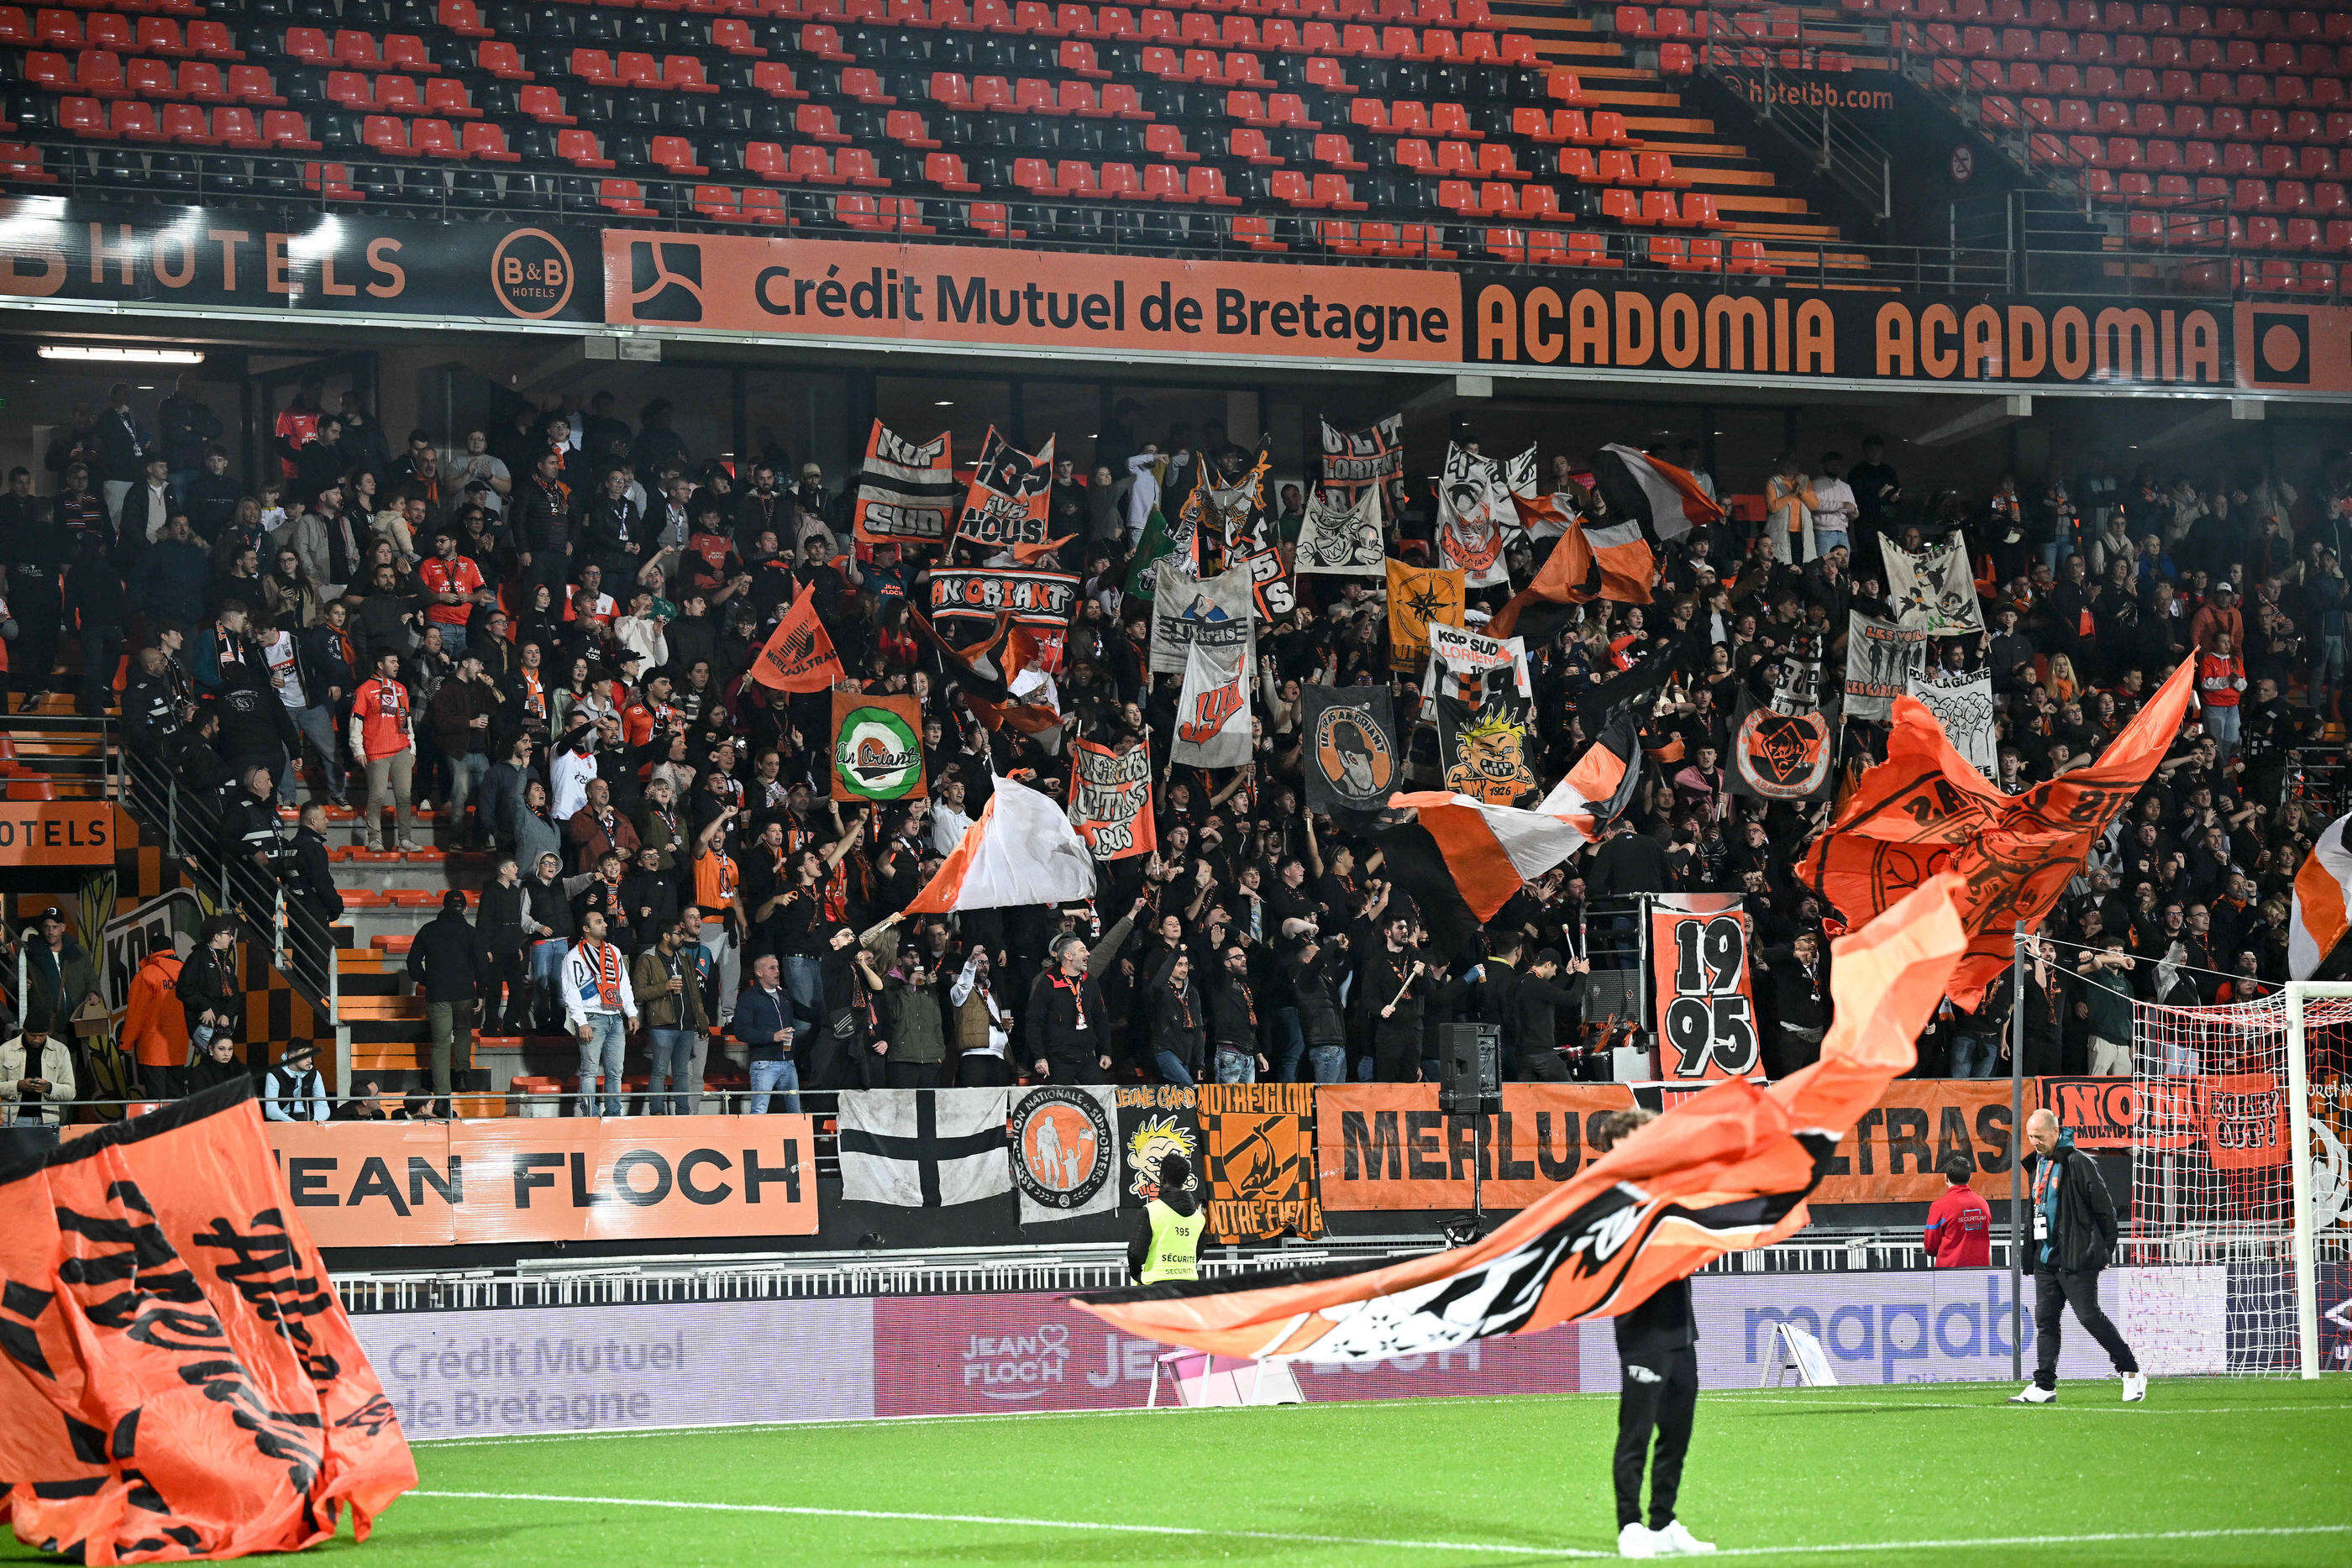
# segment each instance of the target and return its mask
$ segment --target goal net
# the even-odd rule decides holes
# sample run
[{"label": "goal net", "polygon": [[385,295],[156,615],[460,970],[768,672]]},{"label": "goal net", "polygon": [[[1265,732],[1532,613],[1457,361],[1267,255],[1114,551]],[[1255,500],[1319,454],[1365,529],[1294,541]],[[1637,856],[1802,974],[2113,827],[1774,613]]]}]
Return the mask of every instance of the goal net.
[{"label": "goal net", "polygon": [[[2347,1145],[2352,1143],[2352,987],[2304,988],[2247,1003],[2192,1008],[2137,1005],[2128,1144],[2130,1203],[2118,1248],[2120,1304],[2147,1343],[2133,1343],[2146,1370],[2158,1374],[2297,1375],[2312,1365],[2352,1370],[2352,1217],[2347,1217]],[[2308,1215],[2305,1244],[2297,1246],[2298,1207]]]}]

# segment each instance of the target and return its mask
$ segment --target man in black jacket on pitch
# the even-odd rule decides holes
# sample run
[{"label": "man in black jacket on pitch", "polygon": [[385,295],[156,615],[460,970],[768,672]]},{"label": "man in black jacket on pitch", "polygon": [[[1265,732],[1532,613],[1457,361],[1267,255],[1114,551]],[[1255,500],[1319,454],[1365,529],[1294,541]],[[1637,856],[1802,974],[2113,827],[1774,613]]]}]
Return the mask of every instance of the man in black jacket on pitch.
[{"label": "man in black jacket on pitch", "polygon": [[[1675,1516],[1681,1475],[1693,1427],[1698,1383],[1696,1342],[1698,1336],[1688,1278],[1664,1284],[1643,1302],[1613,1319],[1622,1376],[1618,1433],[1612,1467],[1622,1556],[1643,1558],[1714,1552],[1714,1545],[1696,1540]],[[1652,1112],[1637,1110],[1612,1113],[1603,1119],[1592,1142],[1596,1159],[1654,1118]],[[1644,1468],[1651,1479],[1650,1526],[1642,1524],[1641,1490]]]},{"label": "man in black jacket on pitch", "polygon": [[2032,1384],[2008,1401],[2020,1406],[2053,1403],[2063,1312],[2071,1305],[2080,1323],[2109,1355],[2123,1381],[2122,1400],[2128,1403],[2144,1400],[2147,1382],[2128,1345],[2098,1304],[2097,1278],[2111,1259],[2118,1232],[2113,1200],[2091,1156],[2074,1147],[2073,1133],[2062,1131],[2054,1114],[2044,1108],[2031,1114],[2024,1128],[2031,1151],[2023,1156],[2032,1197],[2032,1265],[2036,1288],[2035,1325],[2038,1361]]}]

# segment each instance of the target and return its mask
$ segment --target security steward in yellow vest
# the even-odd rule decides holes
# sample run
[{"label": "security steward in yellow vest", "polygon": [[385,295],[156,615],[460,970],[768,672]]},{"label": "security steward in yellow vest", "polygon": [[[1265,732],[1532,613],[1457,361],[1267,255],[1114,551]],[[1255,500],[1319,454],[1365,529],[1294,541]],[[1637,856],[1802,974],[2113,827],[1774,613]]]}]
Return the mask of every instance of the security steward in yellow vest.
[{"label": "security steward in yellow vest", "polygon": [[1142,1285],[1198,1279],[1197,1253],[1205,1229],[1205,1217],[1188,1158],[1172,1151],[1162,1157],[1160,1168],[1159,1196],[1149,1202],[1127,1252],[1130,1281]]}]

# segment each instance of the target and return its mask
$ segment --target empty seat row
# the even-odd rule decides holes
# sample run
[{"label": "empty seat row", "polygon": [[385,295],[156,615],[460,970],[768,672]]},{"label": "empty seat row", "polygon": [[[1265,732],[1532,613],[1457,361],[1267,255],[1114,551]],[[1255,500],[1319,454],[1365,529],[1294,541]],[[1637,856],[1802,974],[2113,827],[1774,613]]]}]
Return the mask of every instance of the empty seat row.
[{"label": "empty seat row", "polygon": [[1906,16],[1916,20],[2160,35],[2187,37],[2315,38],[2352,38],[2352,16],[2339,8],[2210,7],[2200,5],[2141,4],[2132,0],[1842,0],[1844,9],[1885,16]]}]

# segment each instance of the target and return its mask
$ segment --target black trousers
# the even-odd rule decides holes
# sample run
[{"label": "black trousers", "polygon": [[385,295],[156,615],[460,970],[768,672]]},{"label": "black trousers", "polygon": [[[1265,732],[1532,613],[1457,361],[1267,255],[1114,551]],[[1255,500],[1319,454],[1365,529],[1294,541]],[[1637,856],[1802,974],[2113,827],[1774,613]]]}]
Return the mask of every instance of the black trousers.
[{"label": "black trousers", "polygon": [[2069,1270],[2044,1264],[2035,1269],[2036,1297],[2034,1317],[2037,1343],[2037,1363],[2033,1381],[2042,1389],[2054,1389],[2064,1309],[2071,1304],[2082,1326],[2108,1354],[2117,1373],[2133,1374],[2140,1370],[2132,1351],[2098,1303],[2097,1284],[2100,1270]]},{"label": "black trousers", "polygon": [[11,686],[17,695],[46,693],[49,688],[62,632],[62,603],[53,595],[22,597],[11,607],[19,625],[17,640],[10,646]]},{"label": "black trousers", "polygon": [[1013,1081],[1013,1068],[1006,1059],[984,1052],[965,1052],[959,1057],[954,1065],[955,1073],[954,1085],[963,1087],[995,1087],[1011,1085]]},{"label": "black trousers", "polygon": [[1386,1082],[1409,1082],[1418,1081],[1421,1075],[1422,1041],[1420,1030],[1416,1028],[1409,1031],[1388,1030],[1376,1030],[1373,1039],[1374,1074],[1376,1081]]},{"label": "black trousers", "polygon": [[1651,1479],[1650,1528],[1662,1529],[1674,1520],[1679,1483],[1692,1430],[1698,1381],[1695,1346],[1685,1346],[1622,1363],[1618,1436],[1613,1458],[1613,1479],[1619,1526],[1640,1522],[1643,1473],[1646,1460]]}]

